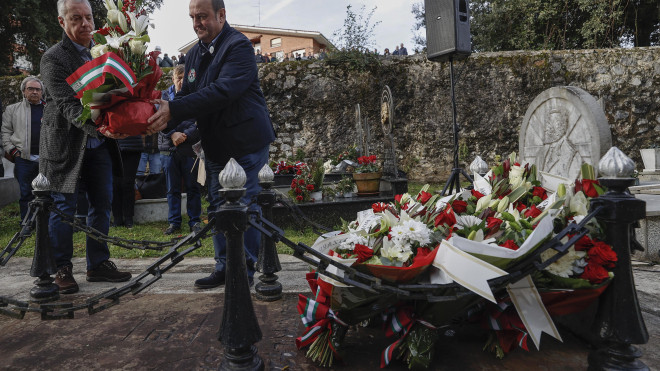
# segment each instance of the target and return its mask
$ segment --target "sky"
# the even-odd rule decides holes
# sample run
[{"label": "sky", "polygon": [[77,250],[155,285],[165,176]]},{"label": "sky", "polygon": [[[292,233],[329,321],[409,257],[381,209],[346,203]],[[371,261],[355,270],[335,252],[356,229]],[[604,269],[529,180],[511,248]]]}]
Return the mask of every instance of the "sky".
[{"label": "sky", "polygon": [[[386,47],[393,51],[396,45],[404,43],[410,54],[414,48],[412,41],[414,18],[411,12],[412,4],[417,0],[225,0],[228,24],[282,28],[320,32],[331,41],[333,41],[333,33],[343,27],[347,6],[352,4],[352,9],[356,14],[365,4],[365,15],[375,6],[377,7],[371,20],[372,24],[378,21],[382,22],[374,28],[374,38],[377,50],[381,53]],[[155,29],[149,29],[150,39],[149,50],[153,50],[156,46],[160,46],[164,54],[177,55],[179,48],[196,38],[188,12],[189,0],[164,0],[160,9],[155,11],[151,16]]]}]

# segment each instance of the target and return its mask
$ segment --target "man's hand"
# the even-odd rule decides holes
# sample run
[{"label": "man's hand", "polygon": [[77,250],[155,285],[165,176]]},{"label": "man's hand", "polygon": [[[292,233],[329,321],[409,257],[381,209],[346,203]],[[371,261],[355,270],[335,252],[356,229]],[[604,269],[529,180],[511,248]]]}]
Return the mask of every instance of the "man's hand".
[{"label": "man's hand", "polygon": [[21,156],[21,152],[15,147],[10,151],[6,151],[4,154],[4,157],[9,161],[13,163],[15,163],[15,158]]},{"label": "man's hand", "polygon": [[114,134],[109,131],[107,125],[103,125],[105,126],[100,126],[98,130],[103,136],[113,139],[123,139],[128,137],[130,135],[126,134]]},{"label": "man's hand", "polygon": [[152,100],[151,103],[158,104],[159,108],[157,112],[149,118],[147,122],[152,125],[147,127],[146,134],[150,135],[161,131],[167,127],[168,122],[171,118],[169,107],[169,102],[165,100],[160,99],[158,100]]},{"label": "man's hand", "polygon": [[185,133],[179,132],[174,132],[171,136],[172,141],[175,146],[177,146],[183,143],[187,139],[187,135]]}]

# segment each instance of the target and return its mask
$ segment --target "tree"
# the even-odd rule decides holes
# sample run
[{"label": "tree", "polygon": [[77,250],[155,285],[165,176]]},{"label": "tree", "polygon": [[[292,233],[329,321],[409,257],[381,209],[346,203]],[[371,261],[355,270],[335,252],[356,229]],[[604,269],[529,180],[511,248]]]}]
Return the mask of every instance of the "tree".
[{"label": "tree", "polygon": [[415,45],[415,51],[418,52],[426,48],[426,39],[425,34],[421,34],[420,30],[426,30],[425,5],[423,1],[418,3],[412,3],[412,14],[414,15],[415,23],[412,30],[414,35],[413,37],[413,41]]},{"label": "tree", "polygon": [[352,5],[348,5],[344,22],[344,26],[333,33],[334,44],[341,49],[351,50],[368,51],[372,50],[375,45],[375,41],[373,38],[375,27],[382,22],[371,23],[371,19],[374,13],[377,8],[375,6],[368,14],[364,15],[365,11],[365,6],[363,5],[358,13],[352,12]]},{"label": "tree", "polygon": [[[474,0],[470,2],[472,44],[475,51],[562,49],[601,48],[618,47],[624,45],[647,46],[660,44],[660,3],[656,0]],[[425,27],[425,15],[422,3],[413,4],[412,12],[416,20],[415,30]],[[416,36],[415,42],[422,45],[423,38]]]},{"label": "tree", "polygon": [[[32,66],[31,73],[38,74],[41,56],[50,47],[61,40],[62,30],[57,19],[57,8],[55,0],[44,1],[38,0],[0,0],[0,46],[0,75],[5,75],[13,73],[13,67],[16,62],[15,56],[24,57]],[[105,22],[106,11],[103,4],[104,0],[90,0],[94,16],[96,28],[101,27]],[[150,12],[161,6],[163,0],[149,0],[139,1]]]}]

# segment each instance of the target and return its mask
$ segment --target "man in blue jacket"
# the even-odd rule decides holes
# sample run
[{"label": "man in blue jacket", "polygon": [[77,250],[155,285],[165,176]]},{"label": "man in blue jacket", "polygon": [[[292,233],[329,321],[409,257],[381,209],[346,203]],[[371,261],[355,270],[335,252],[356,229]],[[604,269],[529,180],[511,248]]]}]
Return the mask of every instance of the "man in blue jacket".
[{"label": "man in blue jacket", "polygon": [[[186,55],[185,75],[182,89],[177,93],[174,102],[159,101],[159,110],[149,120],[148,133],[154,133],[167,128],[171,129],[187,119],[196,119],[206,159],[207,178],[209,183],[210,211],[217,209],[225,201],[217,194],[220,188],[218,175],[230,158],[236,159],[246,172],[247,182],[245,186],[247,190],[243,202],[248,204],[252,197],[259,193],[258,172],[268,161],[270,143],[276,139],[263,93],[260,88],[253,47],[250,41],[226,22],[226,14],[223,0],[190,0],[189,12],[199,41]],[[195,286],[199,288],[213,288],[225,283],[226,242],[223,235],[219,233],[213,237],[216,263],[215,270],[210,276],[196,281]],[[257,259],[260,237],[258,230],[251,228],[245,233],[245,248],[249,282],[253,284],[254,265]],[[251,205],[253,209],[258,209],[258,205]]]}]

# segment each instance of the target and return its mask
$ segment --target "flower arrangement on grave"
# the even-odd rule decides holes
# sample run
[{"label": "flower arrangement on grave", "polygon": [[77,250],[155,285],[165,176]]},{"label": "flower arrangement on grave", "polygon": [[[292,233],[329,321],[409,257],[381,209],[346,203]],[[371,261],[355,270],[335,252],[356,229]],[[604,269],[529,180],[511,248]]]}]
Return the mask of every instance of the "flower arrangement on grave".
[{"label": "flower arrangement on grave", "polygon": [[[426,186],[415,196],[405,194],[396,196],[394,202],[373,204],[371,209],[358,213],[356,220],[345,222],[341,230],[316,241],[314,248],[335,260],[388,282],[409,284],[417,282],[444,284],[453,282],[489,301],[477,314],[486,328],[495,331],[486,347],[501,356],[519,345],[527,350],[527,340],[531,338],[537,346],[541,331],[559,335],[548,315],[539,315],[539,310],[554,315],[572,313],[586,308],[609,284],[617,257],[612,248],[602,241],[603,233],[595,219],[587,224],[588,234],[580,239],[566,254],[547,267],[515,283],[516,290],[494,296],[486,280],[507,274],[506,269],[521,261],[569,223],[580,223],[587,213],[590,198],[598,196],[604,190],[593,178],[593,169],[583,165],[582,177],[571,188],[561,184],[557,192],[551,194],[541,187],[536,177],[536,166],[520,163],[513,154],[484,177],[475,176],[474,190],[445,197],[431,194]],[[316,295],[313,300],[300,295],[298,309],[307,328],[297,342],[299,348],[310,346],[307,355],[326,367],[342,357],[342,339],[347,327],[381,315],[385,319],[386,335],[398,338],[381,354],[381,367],[385,367],[394,358],[402,358],[411,366],[429,367],[439,327],[449,324],[453,317],[476,303],[475,296],[465,296],[451,303],[420,300],[402,300],[395,294],[372,294],[358,287],[348,286],[324,275],[315,273],[307,279]],[[512,304],[514,294],[541,298],[521,309]],[[544,260],[557,253],[550,248],[541,254]],[[373,313],[373,307],[387,308],[381,313]],[[447,295],[456,295],[454,288]]]},{"label": "flower arrangement on grave", "polygon": [[355,169],[354,173],[373,173],[380,172],[380,166],[376,155],[369,156],[362,156],[357,158],[358,165]]},{"label": "flower arrangement on grave", "polygon": [[356,184],[358,191],[358,195],[369,195],[378,193],[380,186],[380,179],[382,175],[381,168],[376,155],[369,156],[362,156],[358,158],[358,164],[353,173],[353,178]]},{"label": "flower arrangement on grave", "polygon": [[314,187],[314,192],[322,192],[323,184],[325,176],[325,172],[324,165],[322,160],[318,160],[314,165],[311,171],[311,183]]},{"label": "flower arrangement on grave", "polygon": [[341,152],[331,158],[331,165],[335,166],[342,162],[344,160],[357,161],[358,156],[358,152],[356,146],[352,146],[348,148],[348,149]]},{"label": "flower arrangement on grave", "polygon": [[296,175],[295,176],[291,183],[289,192],[288,192],[291,199],[298,203],[306,202],[310,201],[310,192],[314,192],[315,188],[312,182],[311,170],[309,166],[305,163],[300,163],[297,167]]},{"label": "flower arrangement on grave", "polygon": [[295,175],[301,167],[305,165],[302,161],[298,161],[294,163],[287,163],[287,161],[281,160],[283,161],[275,162],[271,163],[270,167],[276,175],[287,175],[291,174]]},{"label": "flower arrangement on grave", "polygon": [[160,98],[160,92],[154,89],[162,74],[156,61],[157,52],[146,53],[146,43],[150,40],[147,31],[149,19],[144,9],[139,8],[140,2],[135,0],[105,0],[104,4],[108,12],[105,25],[94,33],[94,45],[91,50],[93,60],[86,63],[68,77],[67,81],[77,94],[76,97],[81,99],[83,110],[78,120],[84,123],[90,118],[98,127],[106,127],[110,133],[135,135],[144,134],[148,125],[147,120],[156,110],[155,105],[151,103],[152,99]]},{"label": "flower arrangement on grave", "polygon": [[349,194],[353,192],[355,187],[355,183],[352,177],[344,176],[343,176],[341,180],[336,184],[335,189],[336,193],[341,195],[345,195]]}]

